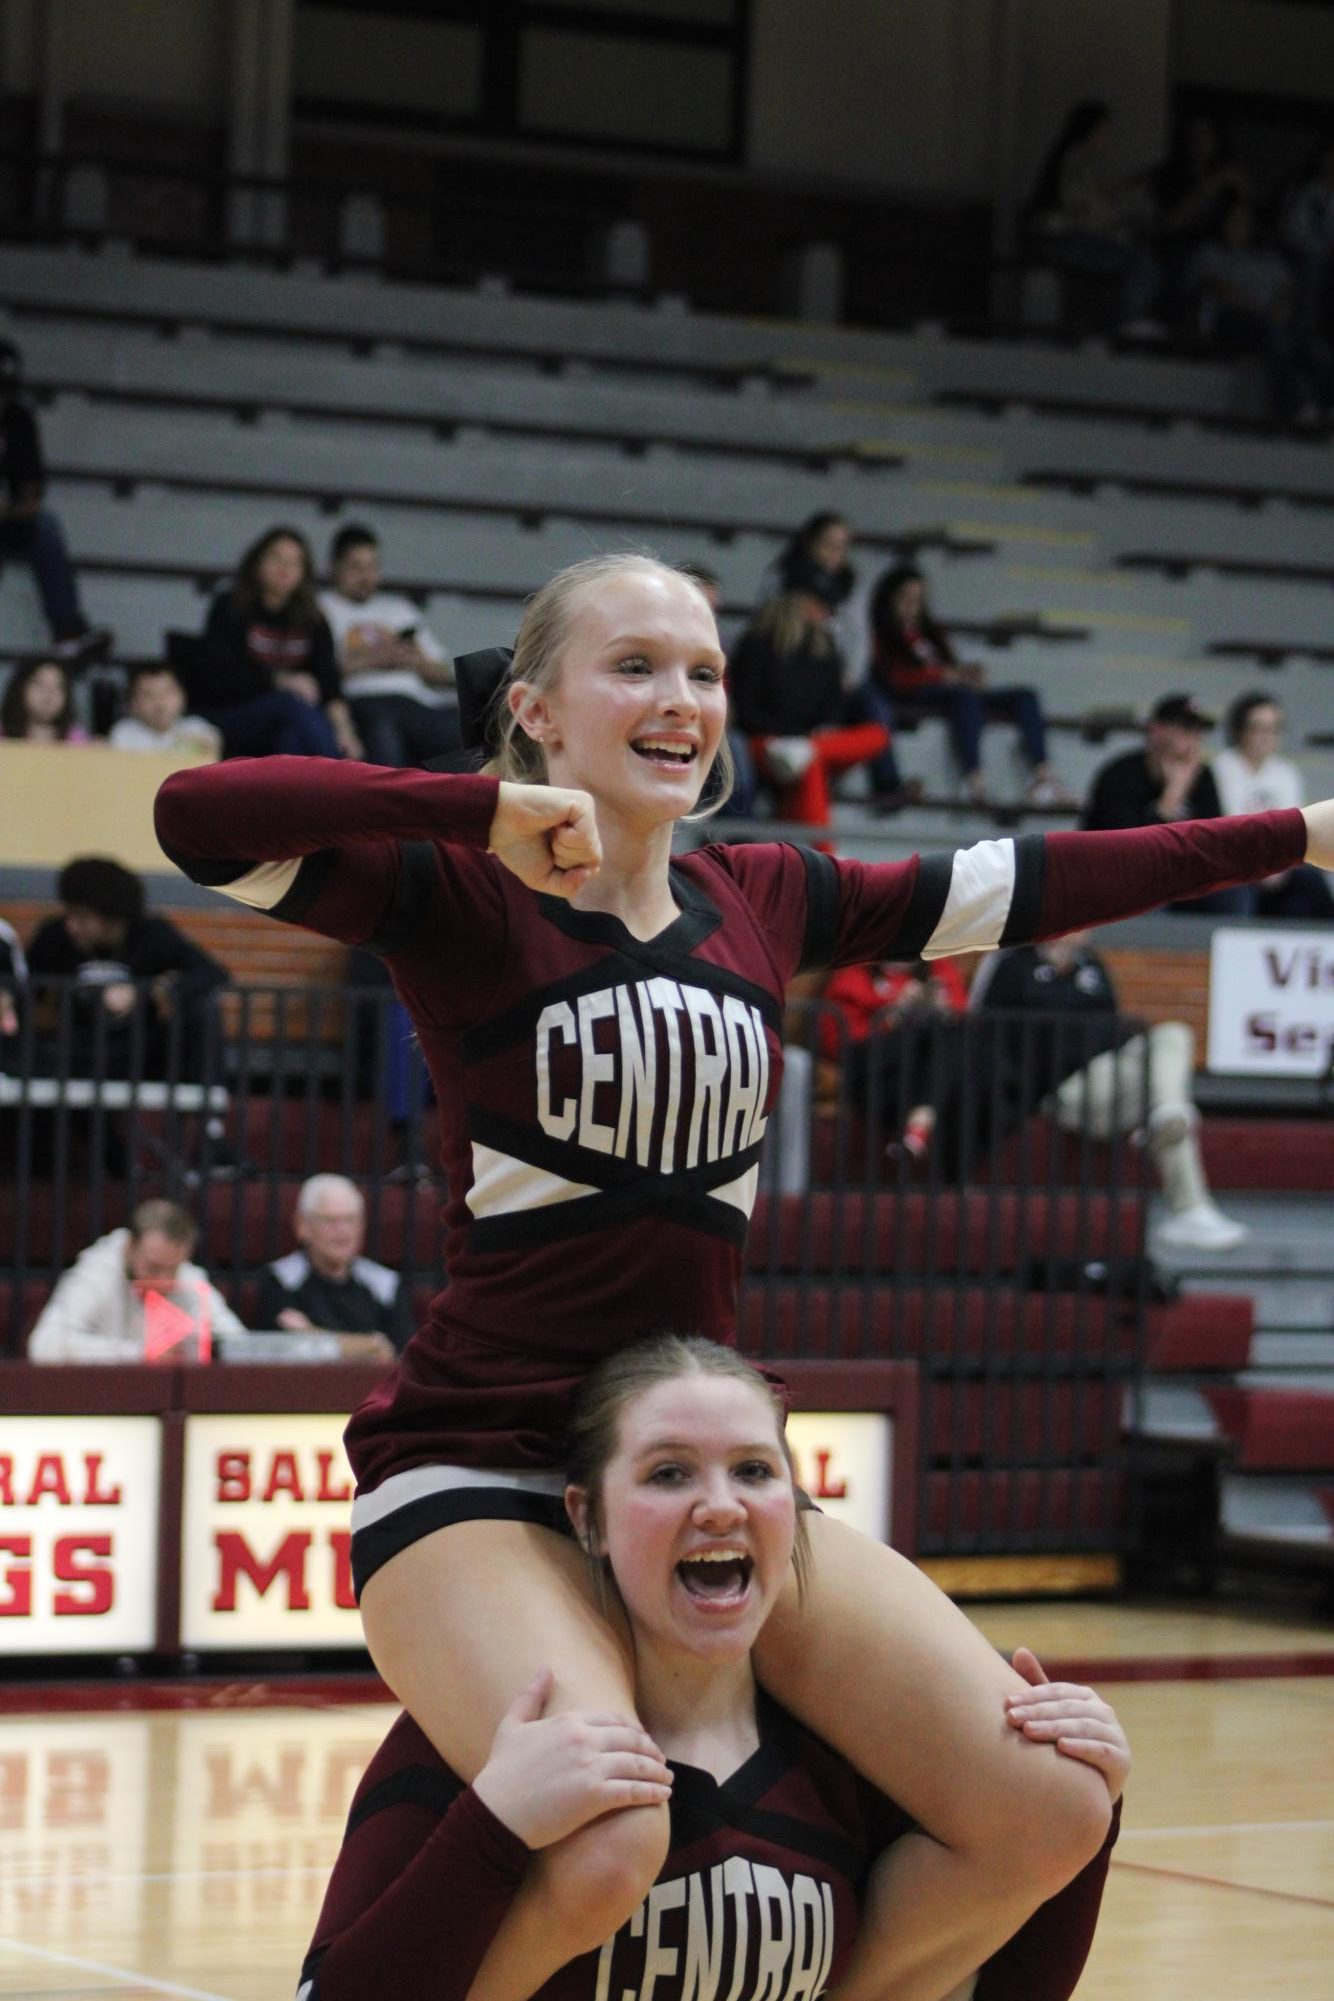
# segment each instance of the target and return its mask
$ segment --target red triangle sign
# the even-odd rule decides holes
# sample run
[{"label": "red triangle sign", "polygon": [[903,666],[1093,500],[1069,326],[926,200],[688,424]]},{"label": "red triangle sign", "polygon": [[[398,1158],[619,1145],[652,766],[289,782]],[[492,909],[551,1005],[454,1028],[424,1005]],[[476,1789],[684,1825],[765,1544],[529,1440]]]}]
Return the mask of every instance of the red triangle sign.
[{"label": "red triangle sign", "polygon": [[144,1293],[145,1360],[150,1362],[159,1359],[171,1349],[198,1335],[198,1360],[208,1361],[210,1348],[208,1322],[205,1312],[197,1316],[185,1311],[156,1290],[149,1288]]}]

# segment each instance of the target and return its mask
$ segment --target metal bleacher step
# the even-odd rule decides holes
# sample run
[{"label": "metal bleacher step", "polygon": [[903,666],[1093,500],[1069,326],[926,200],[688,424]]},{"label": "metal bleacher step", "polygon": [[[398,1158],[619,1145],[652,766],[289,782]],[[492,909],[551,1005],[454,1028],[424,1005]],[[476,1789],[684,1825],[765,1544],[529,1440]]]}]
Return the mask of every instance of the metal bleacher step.
[{"label": "metal bleacher step", "polygon": [[[1251,1359],[1257,1368],[1279,1372],[1288,1371],[1305,1372],[1317,1369],[1328,1373],[1334,1387],[1334,1332],[1295,1331],[1287,1329],[1280,1331],[1259,1331],[1253,1336],[1250,1348]],[[1325,1327],[1334,1327],[1334,1301],[1327,1299]]]},{"label": "metal bleacher step", "polygon": [[[1334,1272],[1328,1277],[1311,1277],[1247,1279],[1243,1278],[1191,1279],[1183,1289],[1193,1295],[1233,1293],[1242,1288],[1252,1297],[1257,1325],[1264,1337],[1280,1341],[1291,1340],[1296,1347],[1334,1328]],[[1328,1336],[1334,1353],[1334,1333]]]}]

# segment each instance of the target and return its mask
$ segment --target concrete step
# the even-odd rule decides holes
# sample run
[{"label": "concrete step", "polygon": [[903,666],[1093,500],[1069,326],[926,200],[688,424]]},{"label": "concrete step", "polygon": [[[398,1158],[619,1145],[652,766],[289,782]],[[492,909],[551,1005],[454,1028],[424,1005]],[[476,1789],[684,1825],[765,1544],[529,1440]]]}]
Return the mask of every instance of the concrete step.
[{"label": "concrete step", "polygon": [[[1183,1279],[1219,1279],[1231,1291],[1247,1289],[1247,1282],[1281,1279],[1316,1280],[1324,1275],[1334,1281],[1334,1238],[1330,1236],[1328,1198],[1319,1194],[1251,1195],[1229,1191],[1223,1204],[1228,1214],[1246,1225],[1251,1234],[1245,1243],[1226,1253],[1156,1251],[1162,1264]],[[1154,1207],[1153,1222],[1167,1213],[1160,1204]]]},{"label": "concrete step", "polygon": [[1334,1372],[1334,1333],[1284,1330],[1278,1331],[1265,1330],[1255,1334],[1250,1345],[1250,1359],[1257,1368],[1280,1370],[1317,1368]]},{"label": "concrete step", "polygon": [[1248,1247],[1243,1246],[1233,1255],[1225,1276],[1188,1278],[1182,1290],[1194,1296],[1226,1296],[1243,1290],[1252,1297],[1257,1328],[1267,1333],[1319,1333],[1334,1328],[1334,1278],[1274,1275],[1258,1279],[1233,1276],[1235,1260],[1246,1256]]}]

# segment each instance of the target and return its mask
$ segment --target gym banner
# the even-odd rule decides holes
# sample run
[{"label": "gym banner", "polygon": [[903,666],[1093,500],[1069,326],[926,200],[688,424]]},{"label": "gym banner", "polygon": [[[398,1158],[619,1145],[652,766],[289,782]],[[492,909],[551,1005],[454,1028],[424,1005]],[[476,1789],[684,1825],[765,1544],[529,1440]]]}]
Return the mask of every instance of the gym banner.
[{"label": "gym banner", "polygon": [[353,1482],[341,1441],[345,1415],[192,1414],[186,1420],[181,1559],[181,1644],[185,1649],[361,1647],[362,1635],[350,1571],[350,1510]]},{"label": "gym banner", "polygon": [[1302,929],[1290,924],[1265,928],[1220,927],[1213,932],[1210,961],[1208,1067],[1211,1072],[1261,1076],[1322,1078],[1334,1059],[1334,940],[1326,930]]},{"label": "gym banner", "polygon": [[893,1449],[893,1420],[882,1412],[790,1412],[787,1423],[787,1438],[795,1460],[798,1481],[818,1508],[878,1541],[891,1540]]},{"label": "gym banner", "polygon": [[0,1420],[0,1653],[11,1655],[138,1652],[152,1650],[156,1635],[161,1443],[160,1420],[151,1416],[31,1416],[8,1416]]}]

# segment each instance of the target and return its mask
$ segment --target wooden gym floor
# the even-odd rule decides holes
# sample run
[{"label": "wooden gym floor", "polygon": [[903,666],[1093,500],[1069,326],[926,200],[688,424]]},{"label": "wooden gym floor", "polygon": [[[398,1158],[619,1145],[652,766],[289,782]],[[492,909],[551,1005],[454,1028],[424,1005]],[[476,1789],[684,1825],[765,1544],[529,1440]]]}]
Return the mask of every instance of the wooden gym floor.
[{"label": "wooden gym floor", "polygon": [[[393,1714],[358,1686],[200,1683],[189,1694],[193,1707],[163,1707],[149,1688],[0,1689],[0,1995],[56,2001],[144,2001],[162,1995],[198,2001],[289,2001],[354,1785]],[[1136,1760],[1094,1953],[1079,1991],[1082,2001],[1330,2001],[1334,1993],[1334,1630],[1274,1615],[1184,1607],[1010,1605],[973,1608],[978,1626],[999,1646],[1030,1643],[1049,1664],[1100,1680],[1130,1733]]]}]

